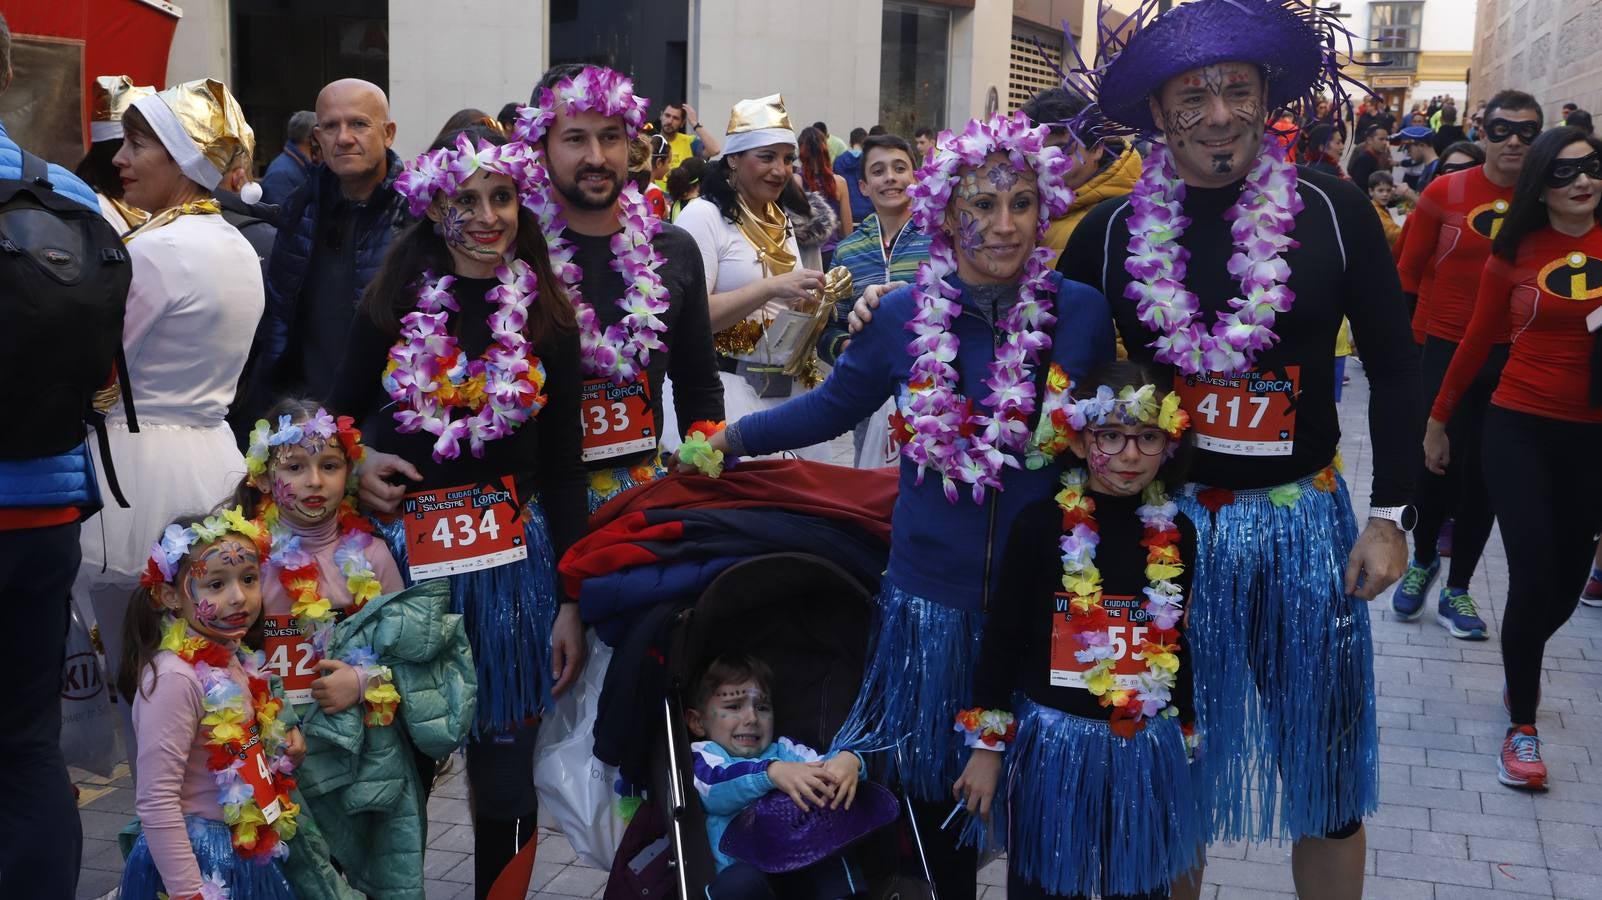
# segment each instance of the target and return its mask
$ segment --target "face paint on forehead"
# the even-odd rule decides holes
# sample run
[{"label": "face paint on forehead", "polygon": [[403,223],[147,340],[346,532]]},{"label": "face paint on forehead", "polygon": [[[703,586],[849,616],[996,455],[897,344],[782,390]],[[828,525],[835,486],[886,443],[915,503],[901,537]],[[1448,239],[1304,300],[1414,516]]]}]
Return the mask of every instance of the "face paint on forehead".
[{"label": "face paint on forehead", "polygon": [[998,163],[989,167],[986,172],[989,183],[999,191],[1009,191],[1021,180],[1021,173],[1009,163]]},{"label": "face paint on forehead", "polygon": [[216,552],[219,559],[225,563],[235,566],[242,566],[257,563],[258,555],[254,548],[245,545],[237,541],[227,540],[217,545]]},{"label": "face paint on forehead", "polygon": [[749,698],[755,700],[765,700],[768,696],[767,692],[757,688],[724,688],[716,691],[713,696],[713,700],[720,701]]},{"label": "face paint on forehead", "polygon": [[963,200],[972,202],[983,192],[977,170],[972,170],[964,173],[961,177],[956,195]]}]

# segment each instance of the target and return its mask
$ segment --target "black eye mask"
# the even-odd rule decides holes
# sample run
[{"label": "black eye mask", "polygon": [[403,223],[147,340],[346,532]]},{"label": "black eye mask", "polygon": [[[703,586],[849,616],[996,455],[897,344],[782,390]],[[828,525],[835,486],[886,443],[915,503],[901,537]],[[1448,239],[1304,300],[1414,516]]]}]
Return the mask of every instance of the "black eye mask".
[{"label": "black eye mask", "polygon": [[1563,159],[1559,159],[1554,162],[1547,177],[1547,187],[1554,189],[1561,189],[1573,183],[1582,173],[1595,180],[1602,176],[1602,157],[1594,151],[1583,157]]},{"label": "black eye mask", "polygon": [[1486,124],[1486,136],[1492,143],[1503,143],[1511,137],[1517,135],[1525,145],[1530,145],[1541,132],[1541,126],[1539,122],[1533,121],[1513,121],[1498,117],[1490,119]]}]

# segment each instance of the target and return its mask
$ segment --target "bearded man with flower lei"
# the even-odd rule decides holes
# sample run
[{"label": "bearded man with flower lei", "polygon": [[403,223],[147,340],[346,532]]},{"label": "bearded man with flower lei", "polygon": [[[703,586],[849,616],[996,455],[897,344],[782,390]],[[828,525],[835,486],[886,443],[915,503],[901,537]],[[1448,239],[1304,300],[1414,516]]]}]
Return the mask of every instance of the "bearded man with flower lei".
[{"label": "bearded man with flower lei", "polygon": [[[1073,194],[1064,181],[1069,162],[1060,148],[1044,146],[1047,132],[1016,113],[968,122],[961,131],[944,131],[910,191],[914,224],[932,237],[929,260],[920,266],[915,284],[885,294],[879,315],[852,341],[823,385],[774,409],[750,414],[709,437],[700,470],[712,475],[724,454],[746,457],[811,445],[851,431],[857,422],[893,399],[892,436],[901,446],[899,491],[893,514],[890,559],[877,604],[875,629],[862,690],[833,748],[867,752],[897,748],[889,763],[913,805],[939,895],[947,900],[975,897],[976,849],[956,847],[959,827],[941,828],[951,810],[952,788],[968,755],[962,735],[951,726],[958,712],[972,707],[972,672],[986,613],[999,584],[1002,551],[1021,509],[1055,493],[1058,468],[1036,437],[1050,377],[1082,379],[1114,354],[1110,317],[1104,297],[1053,272],[1041,238],[1051,218],[1067,209]],[[688,441],[680,453],[681,467],[692,460]]]},{"label": "bearded man with flower lei", "polygon": [[[1210,839],[1292,837],[1295,882],[1302,898],[1358,898],[1363,887],[1363,818],[1377,807],[1377,735],[1367,602],[1395,581],[1404,568],[1418,440],[1418,362],[1386,242],[1359,189],[1327,175],[1290,165],[1266,131],[1274,111],[1302,97],[1328,93],[1345,102],[1335,45],[1350,35],[1303,0],[1199,0],[1159,14],[1153,1],[1104,36],[1098,67],[1080,72],[1094,86],[1104,127],[1144,133],[1156,140],[1134,193],[1097,206],[1071,238],[1058,270],[1104,290],[1130,356],[1170,365],[1197,436],[1197,459],[1179,504],[1198,527],[1198,550],[1191,621],[1201,751],[1198,784]],[[1360,537],[1344,482],[1335,470],[1340,433],[1334,398],[1333,339],[1344,315],[1353,325],[1372,387],[1369,416],[1374,462],[1370,518]],[[1176,896],[1194,896],[1200,877],[1176,888]]]}]

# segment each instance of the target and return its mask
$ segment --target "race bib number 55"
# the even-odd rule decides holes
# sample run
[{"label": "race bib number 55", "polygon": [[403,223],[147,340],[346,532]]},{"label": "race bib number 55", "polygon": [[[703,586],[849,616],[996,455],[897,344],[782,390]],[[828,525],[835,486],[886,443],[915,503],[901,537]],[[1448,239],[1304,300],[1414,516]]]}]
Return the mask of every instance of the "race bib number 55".
[{"label": "race bib number 55", "polygon": [[[1114,661],[1114,677],[1118,689],[1131,689],[1139,686],[1139,677],[1147,668],[1137,648],[1156,631],[1149,623],[1142,601],[1130,596],[1115,596],[1103,594],[1102,603],[1107,612],[1106,638]],[[1051,686],[1086,688],[1085,674],[1095,664],[1078,660],[1074,654],[1085,649],[1071,627],[1067,594],[1057,593],[1058,612],[1053,615],[1049,678]]]},{"label": "race bib number 55", "polygon": [[1286,366],[1277,369],[1231,376],[1214,373],[1205,375],[1176,375],[1175,386],[1184,408],[1188,410],[1198,449],[1235,456],[1287,456],[1293,453],[1296,422],[1296,405],[1301,390],[1299,366]]},{"label": "race bib number 55", "polygon": [[512,476],[507,475],[497,481],[410,493],[404,497],[403,512],[410,576],[417,580],[491,568],[526,559],[527,553]]}]

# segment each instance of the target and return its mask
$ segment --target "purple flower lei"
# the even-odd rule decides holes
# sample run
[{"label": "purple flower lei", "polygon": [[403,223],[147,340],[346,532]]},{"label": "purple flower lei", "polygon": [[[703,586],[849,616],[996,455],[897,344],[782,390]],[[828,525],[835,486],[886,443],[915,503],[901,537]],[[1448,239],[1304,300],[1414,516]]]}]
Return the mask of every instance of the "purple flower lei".
[{"label": "purple flower lei", "polygon": [[[560,207],[547,192],[540,204],[528,204],[539,220],[548,245],[552,265],[574,307],[580,331],[583,369],[587,376],[608,378],[620,386],[632,382],[648,369],[651,352],[665,350],[666,323],[659,317],[669,309],[668,294],[657,271],[663,261],[650,244],[662,226],[639,191],[630,184],[621,192],[619,221],[623,230],[611,237],[612,269],[622,275],[626,290],[616,303],[626,314],[619,323],[602,330],[596,310],[581,296],[582,269],[573,261],[577,250],[562,236],[566,226]],[[585,111],[623,118],[627,136],[634,139],[645,120],[647,101],[634,95],[632,80],[609,68],[588,66],[573,78],[563,78],[552,88],[541,89],[537,106],[521,108],[512,133],[538,156],[543,155],[539,147],[558,110],[568,114]]]},{"label": "purple flower lei", "polygon": [[1071,163],[1059,148],[1044,146],[1047,129],[1032,127],[1021,113],[970,121],[962,133],[942,132],[930,160],[920,169],[916,183],[909,189],[913,222],[932,238],[929,260],[919,266],[914,291],[916,314],[906,327],[917,336],[906,347],[914,358],[909,375],[909,392],[904,414],[910,433],[902,453],[918,466],[917,481],[920,485],[927,469],[939,472],[948,502],[959,502],[958,481],[970,485],[972,501],[982,503],[987,488],[1003,489],[999,474],[1005,466],[1019,468],[1018,454],[1025,450],[1029,438],[1028,421],[1036,407],[1033,368],[1052,345],[1050,330],[1055,324],[1049,248],[1037,247],[1027,259],[1017,302],[1000,323],[1004,332],[983,383],[993,392],[982,400],[982,409],[956,390],[959,341],[950,326],[960,312],[959,291],[944,280],[957,269],[951,238],[941,229],[959,169],[980,166],[991,153],[1005,153],[1014,169],[1034,169],[1042,203],[1036,238],[1043,236],[1051,218],[1066,213],[1074,195],[1063,180]]},{"label": "purple flower lei", "polygon": [[1136,301],[1138,320],[1159,335],[1149,346],[1156,348],[1155,359],[1189,375],[1211,372],[1238,374],[1252,369],[1258,352],[1279,341],[1273,330],[1276,313],[1289,312],[1295,296],[1286,283],[1291,272],[1281,252],[1300,245],[1288,235],[1304,206],[1297,192],[1297,169],[1285,159],[1285,150],[1270,134],[1265,139],[1236,204],[1223,215],[1230,223],[1235,252],[1227,262],[1227,270],[1240,284],[1242,294],[1228,301],[1233,311],[1218,316],[1209,333],[1199,321],[1200,301],[1184,284],[1189,253],[1177,243],[1192,221],[1183,214],[1184,185],[1165,146],[1155,143],[1131,197],[1130,236],[1125,269],[1134,279],[1125,289],[1124,298]]},{"label": "purple flower lei", "polygon": [[481,169],[510,177],[516,185],[520,200],[531,207],[547,198],[549,182],[540,158],[527,142],[516,140],[497,146],[481,140],[475,145],[466,133],[458,134],[456,146],[423,153],[406,165],[404,171],[395,179],[394,190],[407,199],[409,212],[414,217],[422,217],[439,193],[448,198],[454,196],[468,179]]},{"label": "purple flower lei", "polygon": [[[500,283],[485,296],[497,308],[488,318],[493,341],[476,361],[465,361],[448,327],[449,311],[459,309],[448,289],[455,277],[424,272],[416,310],[402,318],[401,340],[391,349],[383,386],[398,406],[394,415],[399,433],[427,432],[438,437],[431,451],[435,462],[458,458],[460,441],[467,438],[472,456],[482,457],[485,443],[507,437],[544,407],[545,370],[523,333],[538,291],[537,276],[523,260],[514,258],[495,270]],[[474,410],[469,416],[451,420],[451,408],[459,405]],[[475,396],[475,385],[482,380],[482,397]]]}]

